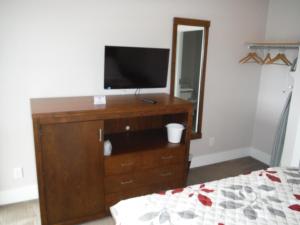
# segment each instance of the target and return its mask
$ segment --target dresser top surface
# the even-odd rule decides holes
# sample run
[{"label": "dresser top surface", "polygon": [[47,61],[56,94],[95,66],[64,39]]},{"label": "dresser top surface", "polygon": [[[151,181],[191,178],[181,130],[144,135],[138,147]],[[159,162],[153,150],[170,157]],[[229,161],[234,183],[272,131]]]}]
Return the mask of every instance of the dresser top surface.
[{"label": "dresser top surface", "polygon": [[[144,94],[140,95],[112,95],[106,96],[106,105],[93,105],[93,96],[75,97],[46,98],[37,98],[31,99],[31,111],[33,117],[38,117],[46,114],[67,113],[76,113],[81,112],[94,111],[106,113],[121,113],[122,111],[133,110],[131,111],[140,110],[147,110],[152,109],[161,110],[166,107],[181,107],[185,106],[190,108],[192,104],[187,101],[171,96],[167,94]],[[149,98],[158,102],[154,104],[142,101],[142,98]]]}]

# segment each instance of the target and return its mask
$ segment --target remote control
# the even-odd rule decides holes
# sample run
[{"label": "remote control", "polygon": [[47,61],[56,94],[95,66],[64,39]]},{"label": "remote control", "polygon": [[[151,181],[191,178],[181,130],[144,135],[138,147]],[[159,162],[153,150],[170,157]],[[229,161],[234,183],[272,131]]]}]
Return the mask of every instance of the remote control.
[{"label": "remote control", "polygon": [[156,104],[157,102],[158,101],[148,98],[142,98],[142,101],[153,104]]}]

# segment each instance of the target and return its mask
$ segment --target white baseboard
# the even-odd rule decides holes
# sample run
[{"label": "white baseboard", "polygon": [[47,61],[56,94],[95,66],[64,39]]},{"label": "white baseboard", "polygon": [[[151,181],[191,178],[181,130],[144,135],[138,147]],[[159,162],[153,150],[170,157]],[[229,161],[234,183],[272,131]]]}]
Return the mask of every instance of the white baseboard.
[{"label": "white baseboard", "polygon": [[0,205],[3,205],[15,203],[25,201],[36,199],[38,198],[38,190],[37,185],[29,185],[31,186],[27,186],[15,189],[12,189],[0,191]]},{"label": "white baseboard", "polygon": [[249,156],[249,154],[250,148],[241,148],[237,149],[226,151],[210,154],[205,155],[193,156],[191,164],[191,168],[203,166],[212,164],[216,163],[230,160],[244,157]]},{"label": "white baseboard", "polygon": [[271,156],[268,154],[262,151],[252,147],[250,147],[250,152],[249,156],[250,156],[268,165],[270,165]]},{"label": "white baseboard", "polygon": [[244,147],[246,148],[242,148],[226,151],[211,154],[203,155],[193,156],[191,164],[191,168],[193,168],[212,164],[235,159],[249,156],[254,158],[268,165],[269,165],[271,156],[259,150],[252,147]]},{"label": "white baseboard", "polygon": [[[211,154],[195,156],[192,158],[191,167],[192,168],[203,166],[216,163],[230,160],[245,157],[250,156],[266,164],[269,164],[271,156],[259,150],[252,147],[245,147],[247,148],[242,148],[226,151]],[[37,185],[30,185],[32,186],[27,186],[15,189],[6,190],[0,191],[0,205],[4,205],[14,203],[31,200],[38,198],[38,190]]]}]

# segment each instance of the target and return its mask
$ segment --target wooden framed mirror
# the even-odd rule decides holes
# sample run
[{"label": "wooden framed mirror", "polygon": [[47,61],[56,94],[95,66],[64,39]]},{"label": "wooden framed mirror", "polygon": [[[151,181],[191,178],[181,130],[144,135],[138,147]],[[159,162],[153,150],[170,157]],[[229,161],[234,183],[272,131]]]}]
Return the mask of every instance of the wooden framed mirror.
[{"label": "wooden framed mirror", "polygon": [[171,87],[170,94],[177,97],[193,102],[193,116],[192,139],[202,138],[202,127],[203,105],[205,81],[206,64],[207,54],[208,40],[210,21],[182,18],[174,18],[173,27],[172,59],[171,64]]}]

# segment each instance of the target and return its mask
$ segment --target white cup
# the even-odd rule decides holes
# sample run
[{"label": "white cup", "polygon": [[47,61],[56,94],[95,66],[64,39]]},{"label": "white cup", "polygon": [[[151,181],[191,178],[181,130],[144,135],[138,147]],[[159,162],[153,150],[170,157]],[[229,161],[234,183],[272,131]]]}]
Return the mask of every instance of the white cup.
[{"label": "white cup", "polygon": [[110,141],[108,140],[107,139],[104,143],[104,155],[106,156],[110,156],[112,152],[112,145]]},{"label": "white cup", "polygon": [[167,130],[168,140],[171,143],[180,143],[181,139],[182,133],[185,128],[182,124],[176,123],[170,123],[166,125]]}]

